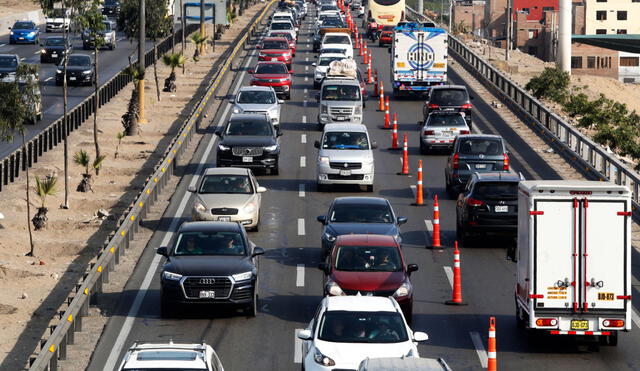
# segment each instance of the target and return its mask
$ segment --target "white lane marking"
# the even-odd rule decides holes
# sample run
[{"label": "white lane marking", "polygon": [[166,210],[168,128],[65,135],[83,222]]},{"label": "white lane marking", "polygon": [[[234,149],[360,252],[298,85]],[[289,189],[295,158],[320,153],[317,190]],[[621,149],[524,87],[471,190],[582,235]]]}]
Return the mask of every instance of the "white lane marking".
[{"label": "white lane marking", "polygon": [[[116,363],[120,361],[119,356],[130,333],[134,322],[138,315],[142,303],[150,285],[152,277],[158,269],[159,264],[161,260],[160,255],[155,255],[153,260],[138,291],[121,329],[117,337],[112,350],[103,368],[103,371],[111,371],[115,369]],[[218,137],[212,136],[210,138],[203,156],[199,160],[195,175],[203,172],[202,171]],[[179,205],[176,215],[182,215],[191,194],[185,193]],[[238,91],[247,71],[243,71],[234,89],[234,95]],[[174,218],[169,228],[169,231],[176,230],[181,218]],[[164,237],[160,246],[166,246],[174,232],[168,232]],[[251,62],[256,52],[252,52],[252,56],[247,59],[244,68],[246,70]],[[223,113],[223,118],[226,117],[231,107],[229,102]],[[198,179],[198,176],[194,176],[189,185],[194,187]]]},{"label": "white lane marking", "polygon": [[308,94],[308,90],[306,87],[304,90],[304,94]]},{"label": "white lane marking", "polygon": [[302,340],[298,338],[298,332],[304,330],[302,329],[295,329],[294,332],[294,363],[302,363]]},{"label": "white lane marking", "polygon": [[299,184],[299,197],[303,198],[304,197],[306,196],[305,188],[305,184]]},{"label": "white lane marking", "polygon": [[49,77],[46,79],[45,78],[45,82],[47,82],[53,79],[53,76]]},{"label": "white lane marking", "polygon": [[305,66],[305,71],[308,71],[308,66]]},{"label": "white lane marking", "polygon": [[305,269],[305,268],[304,264],[297,264],[296,275],[296,286],[299,287],[304,287]]},{"label": "white lane marking", "polygon": [[410,188],[412,192],[414,197],[416,196],[416,185],[410,185]]},{"label": "white lane marking", "polygon": [[[305,57],[305,61],[308,62],[309,60],[309,58],[307,57]],[[305,52],[308,53],[308,52],[309,51]]]},{"label": "white lane marking", "polygon": [[300,236],[304,236],[305,234],[305,221],[303,218],[299,218],[298,221],[298,235]]},{"label": "white lane marking", "polygon": [[307,119],[306,115],[303,115],[302,118],[302,123],[307,123]]},{"label": "white lane marking", "polygon": [[39,51],[34,52],[34,55],[37,55],[41,53],[40,49]]},{"label": "white lane marking", "polygon": [[0,48],[5,46],[8,44],[4,43],[6,44],[0,44]]},{"label": "white lane marking", "polygon": [[451,267],[449,266],[444,266],[443,268],[448,279],[451,287],[453,290],[453,272]]},{"label": "white lane marking", "polygon": [[115,41],[119,42],[126,39],[126,37],[122,37],[120,38],[119,38]]},{"label": "white lane marking", "polygon": [[303,100],[303,106],[306,107],[307,107],[308,102],[306,101],[308,100]]},{"label": "white lane marking", "polygon": [[306,167],[306,156],[300,156],[300,167]]},{"label": "white lane marking", "polygon": [[478,355],[481,365],[482,368],[487,368],[488,364],[488,358],[487,353],[484,349],[483,343],[481,338],[478,332],[472,331],[473,332],[469,332],[471,338],[474,346]]},{"label": "white lane marking", "polygon": [[426,229],[429,234],[432,234],[433,232],[433,225],[432,221],[427,219],[428,220],[424,220]]},{"label": "white lane marking", "polygon": [[307,139],[306,134],[301,134],[301,143],[306,143],[307,141]]},{"label": "white lane marking", "polygon": [[305,82],[308,81],[308,76],[305,76]]},{"label": "white lane marking", "polygon": [[21,60],[22,61],[23,61],[27,58],[23,57],[19,59]]},{"label": "white lane marking", "polygon": [[633,322],[635,323],[636,327],[640,328],[640,317],[636,311],[636,310],[632,308],[632,314],[631,312]]}]

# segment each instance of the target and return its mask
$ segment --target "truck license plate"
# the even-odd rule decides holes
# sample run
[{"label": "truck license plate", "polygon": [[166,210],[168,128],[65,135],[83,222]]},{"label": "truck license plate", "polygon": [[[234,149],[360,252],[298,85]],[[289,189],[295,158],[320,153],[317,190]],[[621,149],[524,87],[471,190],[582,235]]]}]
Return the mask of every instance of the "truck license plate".
[{"label": "truck license plate", "polygon": [[253,157],[249,156],[243,156],[242,159],[243,162],[247,163],[249,162],[253,162]]},{"label": "truck license plate", "polygon": [[346,116],[338,116],[337,115],[336,120],[340,121],[344,121],[348,119],[347,118]]},{"label": "truck license plate", "polygon": [[204,298],[211,299],[215,298],[215,291],[200,291],[199,294],[199,298]]},{"label": "truck license plate", "polygon": [[475,167],[477,169],[485,169],[487,168],[487,164],[476,164]]},{"label": "truck license plate", "polygon": [[351,174],[351,170],[340,170],[340,176],[350,176]]},{"label": "truck license plate", "polygon": [[589,328],[589,324],[588,320],[571,320],[571,330],[588,330]]},{"label": "truck license plate", "polygon": [[508,206],[495,206],[495,212],[508,212]]},{"label": "truck license plate", "polygon": [[229,222],[231,221],[231,217],[227,216],[220,216],[219,218],[218,216],[218,221],[225,222]]}]

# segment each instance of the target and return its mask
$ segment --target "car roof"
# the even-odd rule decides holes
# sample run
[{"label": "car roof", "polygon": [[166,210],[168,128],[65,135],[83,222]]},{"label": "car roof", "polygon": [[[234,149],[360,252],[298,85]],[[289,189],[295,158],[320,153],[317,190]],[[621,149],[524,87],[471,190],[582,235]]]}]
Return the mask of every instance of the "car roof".
[{"label": "car roof", "polygon": [[203,175],[217,175],[215,174],[224,175],[248,175],[250,170],[245,168],[231,167],[211,167],[213,168],[208,168],[204,171]]},{"label": "car roof", "polygon": [[323,81],[323,86],[326,82],[328,84],[330,83],[336,85],[334,84],[349,85],[355,85],[360,86],[359,82],[357,78],[345,78],[342,76],[337,77],[327,76]]},{"label": "car roof", "polygon": [[472,175],[476,177],[478,182],[491,181],[519,182],[521,179],[520,175],[513,172],[501,172],[495,171],[497,172],[477,172]]},{"label": "car roof", "polygon": [[258,65],[271,64],[275,64],[284,65],[286,68],[286,64],[284,62],[278,61],[260,61],[256,64],[256,68]]},{"label": "car roof", "polygon": [[249,120],[264,121],[270,121],[267,117],[267,113],[255,113],[251,114],[243,113],[234,113],[229,117],[229,122],[232,121],[246,120],[251,119]]},{"label": "car roof", "polygon": [[444,116],[453,115],[462,116],[462,114],[461,112],[443,111],[433,111],[428,115],[430,116],[434,115],[435,116]]},{"label": "car roof", "polygon": [[398,311],[391,298],[378,296],[328,296],[324,298],[326,305],[326,311],[372,312],[377,312],[381,311],[390,312],[396,312]]},{"label": "car roof", "polygon": [[323,57],[342,57],[346,59],[346,55],[342,53],[322,53],[318,55],[318,58]]},{"label": "car roof", "polygon": [[338,197],[334,199],[334,204],[355,204],[384,205],[388,205],[388,201],[384,198],[378,197],[374,197],[352,196],[346,197]]},{"label": "car roof", "polygon": [[346,235],[341,235],[337,237],[335,244],[345,246],[355,245],[374,246],[389,246],[398,247],[396,239],[392,236],[387,235],[367,234],[348,234]]},{"label": "car roof", "polygon": [[241,230],[240,224],[236,222],[205,221],[198,221],[194,222],[186,222],[181,225],[179,229],[180,232],[214,232],[227,231],[240,232]]},{"label": "car roof", "polygon": [[461,89],[466,90],[466,86],[460,85],[441,85],[439,86],[435,86],[430,89],[434,90],[453,89]]},{"label": "car roof", "polygon": [[0,57],[13,57],[19,59],[18,55],[16,54],[0,54]]},{"label": "car roof", "polygon": [[[288,41],[285,37],[277,36],[268,36],[263,39],[263,43],[265,41],[284,41],[288,43]],[[283,33],[285,33],[281,31],[283,30],[279,30]]]},{"label": "car roof", "polygon": [[270,86],[260,86],[256,85],[250,86],[252,85],[248,85],[246,86],[242,86],[239,91],[239,92],[250,91],[266,91],[273,92],[273,88]]},{"label": "car roof", "polygon": [[361,132],[368,132],[366,126],[362,124],[350,124],[338,123],[334,123],[332,124],[326,124],[323,131],[326,132],[342,131]]},{"label": "car roof", "polygon": [[458,140],[467,139],[497,139],[501,140],[503,139],[500,135],[490,134],[464,134],[462,135],[458,135]]}]

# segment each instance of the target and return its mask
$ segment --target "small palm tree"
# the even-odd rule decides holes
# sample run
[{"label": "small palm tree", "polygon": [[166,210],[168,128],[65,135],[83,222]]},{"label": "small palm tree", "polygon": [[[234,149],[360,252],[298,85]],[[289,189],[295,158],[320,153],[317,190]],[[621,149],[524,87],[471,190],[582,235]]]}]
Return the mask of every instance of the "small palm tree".
[{"label": "small palm tree", "polygon": [[74,162],[79,165],[85,167],[85,173],[82,174],[83,178],[77,188],[77,191],[82,192],[88,192],[90,189],[93,193],[91,182],[92,178],[90,171],[90,166],[96,173],[101,167],[104,160],[107,156],[102,155],[98,157],[92,162],[88,153],[84,150],[80,150],[74,154]]},{"label": "small palm tree", "polygon": [[193,58],[194,61],[197,62],[199,61],[200,53],[200,49],[203,44],[207,41],[208,37],[200,35],[201,34],[196,32],[191,36],[191,40],[196,46]]},{"label": "small palm tree", "polygon": [[118,141],[114,155],[114,158],[117,159],[119,147],[121,144],[122,139],[126,136],[126,133],[124,132],[118,132],[116,136],[116,137]]},{"label": "small palm tree", "polygon": [[[124,129],[124,133],[129,136],[138,134],[139,103],[139,98],[138,88],[133,88],[127,110],[121,117],[121,121]],[[139,69],[135,68],[130,65],[123,72],[131,76],[136,87],[138,86],[138,82],[143,76]]]},{"label": "small palm tree", "polygon": [[37,194],[41,201],[41,206],[37,210],[37,212],[32,219],[35,230],[38,230],[46,228],[46,224],[48,219],[46,213],[47,215],[48,210],[46,206],[46,196],[51,195],[51,196],[55,195],[56,191],[57,177],[55,174],[50,174],[42,178],[36,177],[36,185],[35,190]]},{"label": "small palm tree", "polygon": [[180,53],[174,53],[170,54],[165,54],[163,57],[163,63],[171,68],[171,72],[169,77],[165,79],[164,92],[175,92],[176,88],[175,81],[176,79],[175,70],[177,67],[181,67],[186,63],[186,58]]}]

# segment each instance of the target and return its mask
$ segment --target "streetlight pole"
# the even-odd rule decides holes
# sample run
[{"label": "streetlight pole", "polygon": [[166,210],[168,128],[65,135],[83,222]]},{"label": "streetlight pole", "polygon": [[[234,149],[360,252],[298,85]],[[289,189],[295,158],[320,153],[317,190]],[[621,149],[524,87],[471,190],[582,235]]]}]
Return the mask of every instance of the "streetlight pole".
[{"label": "streetlight pole", "polygon": [[145,0],[139,0],[139,31],[138,54],[138,65],[140,76],[138,83],[139,114],[138,123],[144,124],[148,122],[145,117],[144,96],[144,90],[145,84],[144,80],[145,62],[146,27]]},{"label": "streetlight pole", "polygon": [[448,30],[450,34],[452,31],[452,14],[453,4],[453,0],[450,0],[449,3],[449,15]]},{"label": "streetlight pole", "polygon": [[[205,25],[205,0],[200,0],[200,34],[202,38],[204,38],[206,34]],[[204,50],[205,44],[204,42],[200,44],[200,55],[204,55]]]}]

